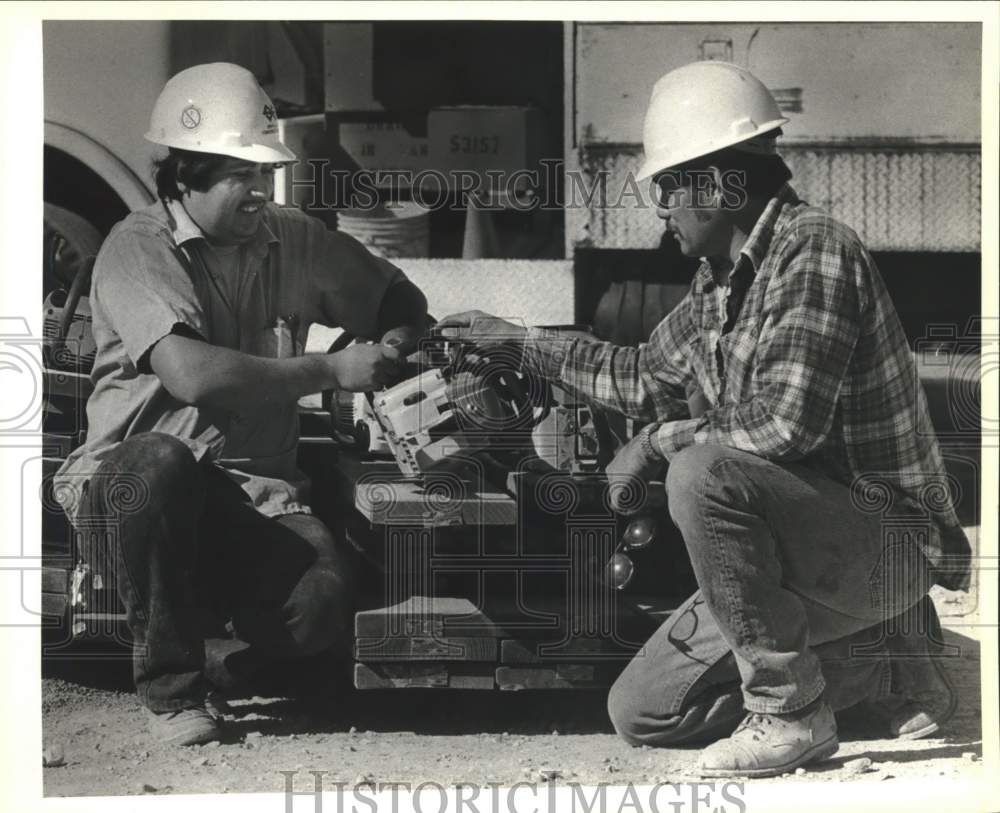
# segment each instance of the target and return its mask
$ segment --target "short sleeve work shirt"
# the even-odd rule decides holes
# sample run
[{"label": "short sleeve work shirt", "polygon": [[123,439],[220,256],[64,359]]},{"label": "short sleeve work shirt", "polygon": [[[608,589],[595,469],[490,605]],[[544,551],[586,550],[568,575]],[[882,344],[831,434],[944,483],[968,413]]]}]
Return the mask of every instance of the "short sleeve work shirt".
[{"label": "short sleeve work shirt", "polygon": [[265,405],[265,399],[248,403],[236,413],[185,404],[171,396],[148,365],[152,346],[171,332],[193,333],[211,344],[265,357],[289,356],[301,352],[311,323],[341,327],[358,336],[375,337],[379,306],[389,285],[406,278],[398,268],[370,253],[352,237],[328,230],[321,222],[295,209],[267,204],[256,236],[238,250],[239,286],[223,285],[217,270],[233,259],[212,256],[213,248],[180,204],[159,202],[131,214],[113,228],[97,257],[91,291],[94,337],[98,349],[91,378],[95,388],[87,404],[88,438],[65,462],[55,479],[57,493],[72,519],[84,483],[96,471],[104,454],[126,438],[142,432],[164,432],[185,441],[199,461],[206,458],[220,464],[243,487],[262,514],[273,515],[308,510],[308,481],[295,464],[298,435],[297,404]]}]

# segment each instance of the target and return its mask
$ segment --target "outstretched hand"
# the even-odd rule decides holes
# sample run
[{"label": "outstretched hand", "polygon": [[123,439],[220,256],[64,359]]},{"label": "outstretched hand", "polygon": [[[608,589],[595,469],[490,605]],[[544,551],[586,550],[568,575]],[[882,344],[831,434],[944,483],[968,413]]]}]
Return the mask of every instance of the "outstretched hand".
[{"label": "outstretched hand", "polygon": [[470,342],[481,348],[489,348],[506,344],[522,342],[527,332],[526,328],[478,310],[472,310],[450,315],[440,320],[433,330],[446,338],[462,339]]}]

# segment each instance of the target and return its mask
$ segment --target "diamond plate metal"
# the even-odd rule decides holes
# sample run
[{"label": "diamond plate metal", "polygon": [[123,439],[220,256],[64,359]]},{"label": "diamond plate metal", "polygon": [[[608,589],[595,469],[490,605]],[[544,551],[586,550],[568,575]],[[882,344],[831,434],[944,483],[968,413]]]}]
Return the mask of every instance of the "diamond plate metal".
[{"label": "diamond plate metal", "polygon": [[[868,248],[874,251],[979,251],[980,245],[981,157],[978,147],[810,145],[783,145],[781,152],[794,174],[792,184],[803,199],[826,210],[856,230]],[[584,147],[569,163],[569,169],[580,171],[584,187],[589,190],[603,178],[604,197],[597,195],[593,207],[567,205],[566,219],[568,249],[579,247],[619,248],[654,248],[659,242],[663,229],[652,208],[647,183],[638,184],[644,197],[638,205],[629,190],[628,175],[638,171],[642,149],[636,145]]]}]

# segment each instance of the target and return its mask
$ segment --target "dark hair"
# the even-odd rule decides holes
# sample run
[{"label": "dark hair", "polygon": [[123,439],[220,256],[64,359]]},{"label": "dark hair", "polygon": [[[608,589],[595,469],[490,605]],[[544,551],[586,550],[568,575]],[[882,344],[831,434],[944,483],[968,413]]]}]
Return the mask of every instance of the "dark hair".
[{"label": "dark hair", "polygon": [[730,147],[698,158],[673,168],[666,172],[680,179],[707,171],[712,167],[718,168],[724,179],[729,178],[731,183],[739,183],[741,190],[751,196],[772,197],[792,176],[792,172],[782,158],[776,154],[758,154],[741,151]]},{"label": "dark hair", "polygon": [[171,147],[165,157],[154,161],[154,180],[158,198],[180,200],[182,196],[178,182],[196,191],[205,192],[212,184],[212,177],[229,159],[223,155],[190,151]]}]

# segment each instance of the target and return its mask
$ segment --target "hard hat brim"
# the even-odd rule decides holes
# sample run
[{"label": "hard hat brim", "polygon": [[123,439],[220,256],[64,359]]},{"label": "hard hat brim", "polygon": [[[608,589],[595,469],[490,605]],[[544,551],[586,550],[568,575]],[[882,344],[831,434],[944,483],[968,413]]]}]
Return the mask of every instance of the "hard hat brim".
[{"label": "hard hat brim", "polygon": [[645,157],[635,180],[642,181],[659,173],[681,165],[695,159],[744,142],[781,127],[790,121],[786,118],[779,118],[760,125],[755,131],[727,138],[721,138],[707,146],[701,146],[685,152],[673,152],[669,155],[657,154]]},{"label": "hard hat brim", "polygon": [[243,146],[229,146],[209,148],[178,141],[169,142],[148,131],[143,138],[155,144],[195,152],[223,155],[247,161],[253,163],[284,163],[298,161],[297,157],[293,151],[283,144],[279,142],[273,145],[255,144]]}]

